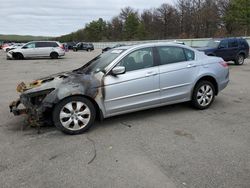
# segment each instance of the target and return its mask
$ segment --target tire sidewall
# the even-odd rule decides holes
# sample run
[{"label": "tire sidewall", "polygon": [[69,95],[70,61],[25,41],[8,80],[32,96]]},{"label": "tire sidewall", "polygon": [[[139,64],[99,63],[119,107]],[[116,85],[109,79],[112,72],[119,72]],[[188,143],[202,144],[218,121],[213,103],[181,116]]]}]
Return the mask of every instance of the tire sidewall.
[{"label": "tire sidewall", "polygon": [[[209,108],[212,104],[215,98],[215,88],[213,84],[211,82],[207,81],[201,81],[197,83],[193,91],[192,100],[192,105],[197,109],[203,110]],[[198,102],[197,98],[197,94],[199,90],[203,85],[208,85],[212,88],[213,92],[213,97],[209,105],[205,106],[201,106]]]},{"label": "tire sidewall", "polygon": [[[243,65],[244,63],[244,55],[243,54],[239,54],[237,57],[237,58],[235,62],[236,65]],[[242,64],[241,62],[240,64],[239,60],[242,56],[243,60]]]},{"label": "tire sidewall", "polygon": [[[65,99],[64,99],[57,104],[54,109],[53,112],[52,116],[54,124],[58,129],[67,134],[73,135],[80,134],[88,130],[93,124],[95,120],[96,115],[96,111],[94,106],[92,103],[92,102],[85,98],[80,96],[72,96]],[[60,115],[61,109],[68,103],[73,101],[80,101],[86,104],[90,110],[91,116],[90,120],[87,125],[83,128],[79,130],[75,131],[74,130],[70,130],[64,127],[61,123],[60,119]]]},{"label": "tire sidewall", "polygon": [[58,59],[59,56],[57,52],[52,52],[50,56],[52,59]]},{"label": "tire sidewall", "polygon": [[16,59],[19,60],[23,60],[24,58],[23,54],[21,53],[17,53],[16,55]]}]

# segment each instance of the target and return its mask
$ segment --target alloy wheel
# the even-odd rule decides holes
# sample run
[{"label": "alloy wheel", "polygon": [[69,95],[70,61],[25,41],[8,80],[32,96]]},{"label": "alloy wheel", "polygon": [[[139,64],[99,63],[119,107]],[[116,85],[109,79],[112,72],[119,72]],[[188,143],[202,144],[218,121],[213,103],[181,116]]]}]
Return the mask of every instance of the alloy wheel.
[{"label": "alloy wheel", "polygon": [[65,127],[65,128],[73,131],[77,131],[82,129],[86,126],[87,126],[90,120],[91,116],[91,112],[88,106],[84,103],[80,101],[74,101],[67,103],[61,110],[59,116],[60,114],[60,121],[63,127]]}]

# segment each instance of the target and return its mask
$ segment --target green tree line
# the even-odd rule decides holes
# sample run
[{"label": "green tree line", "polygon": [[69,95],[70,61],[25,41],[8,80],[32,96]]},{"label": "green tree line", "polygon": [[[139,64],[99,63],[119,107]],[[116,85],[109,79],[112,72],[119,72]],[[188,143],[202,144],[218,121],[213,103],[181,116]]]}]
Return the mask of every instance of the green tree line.
[{"label": "green tree line", "polygon": [[213,37],[236,36],[250,35],[250,0],[178,0],[176,4],[172,5],[165,3],[157,8],[147,9],[139,13],[139,11],[131,7],[126,7],[122,9],[119,15],[115,16],[110,20],[106,21],[101,18],[98,19],[86,24],[84,28],[66,35],[61,36],[55,39],[63,42],[76,41],[87,41],[91,42],[108,41],[140,40],[150,40],[176,38],[192,38]]}]

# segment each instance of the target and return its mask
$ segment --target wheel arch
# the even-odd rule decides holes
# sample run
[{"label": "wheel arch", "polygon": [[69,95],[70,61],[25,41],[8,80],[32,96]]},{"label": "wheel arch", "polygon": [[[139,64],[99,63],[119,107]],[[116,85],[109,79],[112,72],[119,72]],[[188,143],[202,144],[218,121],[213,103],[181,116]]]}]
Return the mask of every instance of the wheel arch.
[{"label": "wheel arch", "polygon": [[243,51],[239,51],[241,52],[238,52],[237,56],[242,55],[243,55],[245,60],[246,56],[246,53]]},{"label": "wheel arch", "polygon": [[200,77],[196,82],[192,90],[192,94],[194,90],[194,89],[199,82],[203,80],[206,81],[208,81],[212,83],[215,89],[215,95],[218,95],[219,90],[217,80],[215,79],[216,78],[210,75],[204,75]]},{"label": "wheel arch", "polygon": [[22,59],[24,59],[24,54],[21,52],[13,52],[12,56],[15,60],[19,54],[20,56],[21,54]]},{"label": "wheel arch", "polygon": [[58,55],[59,57],[59,53],[55,51],[52,51],[50,54],[50,56],[54,53]]},{"label": "wheel arch", "polygon": [[101,121],[104,119],[104,116],[102,111],[98,104],[94,99],[89,96],[81,94],[76,94],[72,95],[69,95],[62,98],[56,103],[53,106],[53,110],[55,106],[63,100],[66,100],[67,98],[74,97],[82,97],[87,99],[94,105],[96,112],[96,118]]}]

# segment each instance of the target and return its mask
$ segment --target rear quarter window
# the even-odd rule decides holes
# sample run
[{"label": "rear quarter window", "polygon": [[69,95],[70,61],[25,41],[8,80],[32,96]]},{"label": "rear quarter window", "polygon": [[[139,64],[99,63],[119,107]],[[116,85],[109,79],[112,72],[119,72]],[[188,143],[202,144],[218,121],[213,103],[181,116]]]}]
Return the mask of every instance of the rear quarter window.
[{"label": "rear quarter window", "polygon": [[186,60],[189,61],[195,60],[195,55],[194,51],[188,49],[184,49],[185,57],[186,55]]}]

